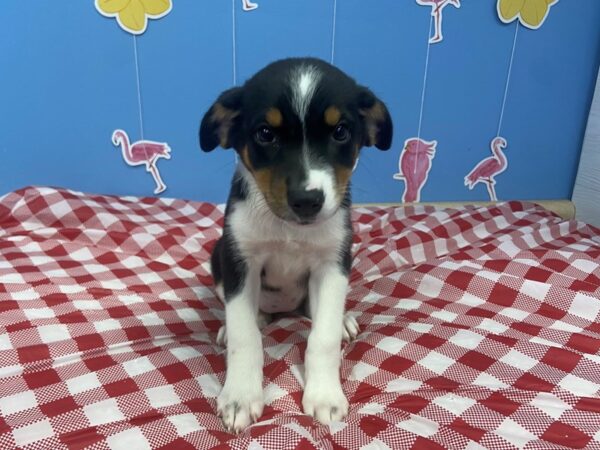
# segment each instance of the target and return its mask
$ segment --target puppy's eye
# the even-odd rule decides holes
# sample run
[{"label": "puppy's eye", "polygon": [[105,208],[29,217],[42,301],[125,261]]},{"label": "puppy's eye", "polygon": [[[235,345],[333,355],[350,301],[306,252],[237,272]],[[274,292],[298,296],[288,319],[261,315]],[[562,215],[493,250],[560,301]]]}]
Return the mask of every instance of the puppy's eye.
[{"label": "puppy's eye", "polygon": [[263,126],[256,131],[255,136],[255,140],[260,144],[261,144],[265,145],[274,143],[275,139],[275,135],[271,129],[269,127]]},{"label": "puppy's eye", "polygon": [[347,126],[343,124],[338,124],[340,125],[337,125],[333,132],[332,136],[335,141],[340,142],[345,142],[349,139],[350,135],[350,132]]}]

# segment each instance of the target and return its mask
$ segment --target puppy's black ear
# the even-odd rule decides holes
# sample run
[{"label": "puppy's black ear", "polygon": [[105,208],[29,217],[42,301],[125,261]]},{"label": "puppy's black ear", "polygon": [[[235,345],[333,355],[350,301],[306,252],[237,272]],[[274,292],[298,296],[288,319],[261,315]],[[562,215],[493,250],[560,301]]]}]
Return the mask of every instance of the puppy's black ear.
[{"label": "puppy's black ear", "polygon": [[241,115],[242,88],[237,87],[228,90],[222,93],[217,100],[206,113],[201,122],[199,133],[200,146],[202,150],[207,152],[212,150],[219,145],[226,149],[234,146],[236,130],[239,126]]},{"label": "puppy's black ear", "polygon": [[364,146],[374,146],[381,150],[388,150],[391,146],[393,134],[393,125],[391,117],[385,104],[374,95],[369,89],[362,87],[358,95],[358,102],[359,112],[363,119],[365,127],[365,137]]}]

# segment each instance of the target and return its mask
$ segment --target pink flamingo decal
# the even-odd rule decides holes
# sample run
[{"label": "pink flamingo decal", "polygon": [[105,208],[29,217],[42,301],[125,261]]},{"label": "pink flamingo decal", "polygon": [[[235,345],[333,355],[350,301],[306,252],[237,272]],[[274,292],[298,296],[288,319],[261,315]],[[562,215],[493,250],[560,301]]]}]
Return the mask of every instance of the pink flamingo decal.
[{"label": "pink flamingo decal", "polygon": [[242,4],[244,12],[245,11],[251,11],[257,8],[258,8],[258,4],[254,3],[249,0],[242,0]]},{"label": "pink flamingo decal", "polygon": [[416,0],[419,5],[430,6],[432,10],[431,13],[434,19],[435,32],[434,36],[430,37],[429,43],[431,44],[441,42],[443,39],[442,28],[443,14],[443,10],[446,6],[450,4],[457,8],[461,7],[460,0]]},{"label": "pink flamingo decal", "polygon": [[431,168],[437,144],[435,140],[430,142],[417,138],[410,138],[405,141],[405,145],[401,155],[399,164],[400,172],[394,175],[393,178],[399,180],[404,180],[405,184],[405,188],[402,201],[406,203],[419,202],[421,190],[427,180],[429,172]]},{"label": "pink flamingo decal", "polygon": [[159,194],[167,189],[167,187],[162,180],[158,169],[156,165],[159,158],[171,159],[170,147],[165,143],[142,140],[131,144],[128,136],[125,131],[118,129],[113,132],[112,141],[115,146],[121,146],[122,154],[123,158],[128,165],[132,166],[145,165],[147,173],[150,172],[156,183],[155,194]]},{"label": "pink flamingo decal", "polygon": [[495,176],[505,171],[508,165],[507,159],[503,151],[507,146],[507,141],[501,137],[495,137],[490,144],[493,156],[486,158],[479,162],[465,178],[465,184],[471,191],[476,184],[481,182],[486,184],[491,201],[498,201],[494,187],[496,183]]}]

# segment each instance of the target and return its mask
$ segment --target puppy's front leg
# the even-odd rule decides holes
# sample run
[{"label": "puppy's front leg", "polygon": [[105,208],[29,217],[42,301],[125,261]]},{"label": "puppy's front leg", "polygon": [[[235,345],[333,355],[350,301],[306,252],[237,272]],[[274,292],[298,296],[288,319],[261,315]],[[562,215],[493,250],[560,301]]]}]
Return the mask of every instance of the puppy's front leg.
[{"label": "puppy's front leg", "polygon": [[231,431],[238,432],[245,428],[261,416],[264,406],[262,389],[263,367],[263,353],[261,336],[257,323],[258,299],[260,276],[260,269],[249,266],[240,290],[229,297],[225,291],[226,301],[225,307],[226,319],[227,349],[227,364],[225,384],[217,400],[217,407],[226,428]]},{"label": "puppy's front leg", "polygon": [[342,272],[338,264],[332,263],[323,266],[311,273],[309,284],[309,302],[312,321],[312,327],[308,340],[305,358],[305,375],[306,381],[303,399],[303,406],[305,413],[313,416],[320,422],[326,424],[332,421],[342,420],[348,413],[348,402],[342,390],[339,371],[341,356],[341,343],[343,332],[343,318],[345,301],[348,285],[348,278]]}]

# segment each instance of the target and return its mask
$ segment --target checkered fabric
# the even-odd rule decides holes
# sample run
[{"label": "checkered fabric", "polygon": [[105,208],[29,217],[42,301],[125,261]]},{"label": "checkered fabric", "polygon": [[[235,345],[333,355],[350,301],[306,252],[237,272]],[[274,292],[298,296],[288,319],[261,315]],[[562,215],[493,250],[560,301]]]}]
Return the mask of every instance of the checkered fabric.
[{"label": "checkered fabric", "polygon": [[282,316],[263,330],[265,411],[260,421],[237,436],[227,433],[215,413],[215,404],[225,376],[224,349],[214,342],[225,315],[212,287],[208,258],[222,225],[223,207],[210,204],[165,199],[100,196],[47,188],[26,188],[0,198],[0,449],[193,449],[216,448],[255,449],[497,449],[600,448],[600,230],[575,221],[564,221],[536,205],[512,202],[493,207],[445,209],[423,207],[355,209],[354,263],[347,308],[355,314],[362,330],[355,342],[344,344],[341,376],[351,409],[347,420],[324,427],[302,413],[303,358],[310,322],[298,316]]}]

